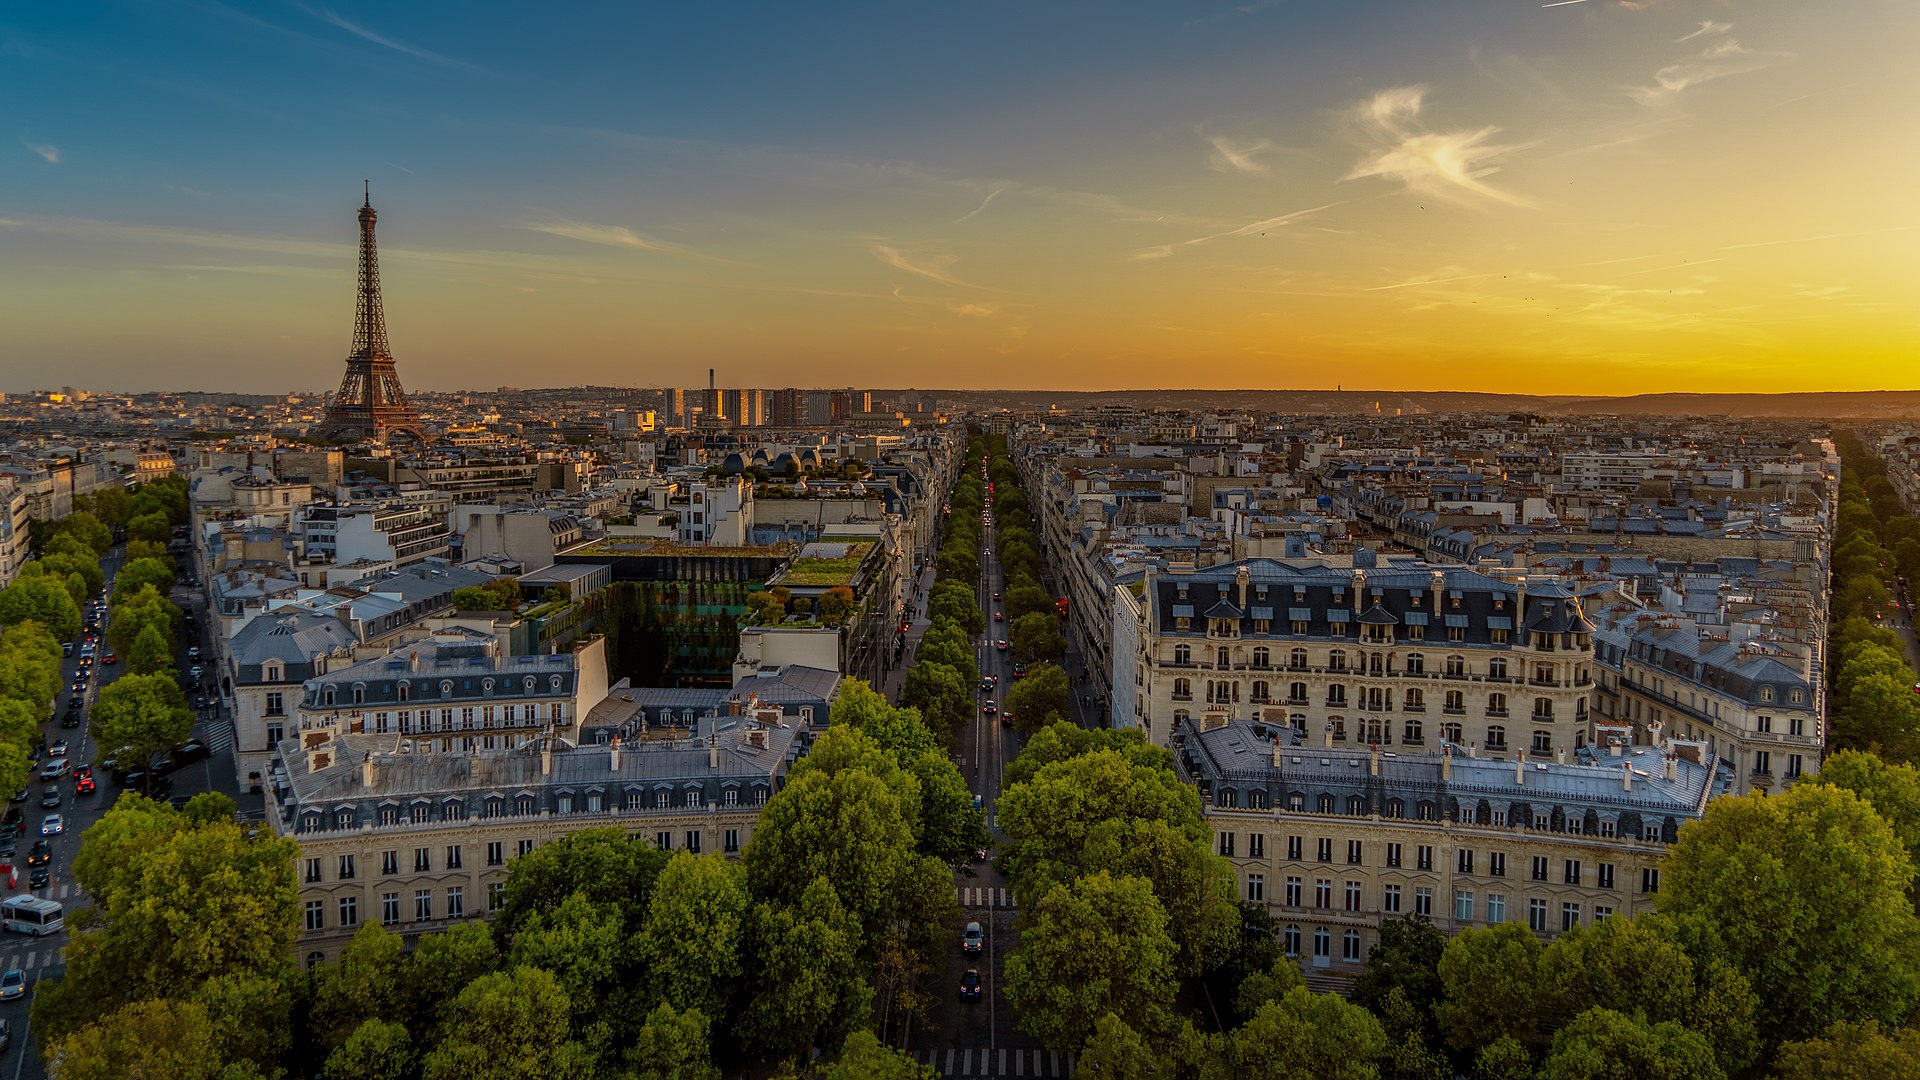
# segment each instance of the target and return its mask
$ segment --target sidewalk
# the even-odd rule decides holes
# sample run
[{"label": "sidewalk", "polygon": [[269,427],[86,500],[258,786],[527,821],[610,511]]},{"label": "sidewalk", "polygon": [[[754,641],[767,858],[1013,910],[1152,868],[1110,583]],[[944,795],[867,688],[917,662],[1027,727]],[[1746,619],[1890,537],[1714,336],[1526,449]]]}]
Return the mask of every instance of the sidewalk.
[{"label": "sidewalk", "polygon": [[913,663],[919,642],[931,624],[927,614],[927,602],[934,579],[934,568],[930,565],[922,571],[916,585],[912,605],[909,628],[905,634],[906,644],[899,661],[888,670],[884,686],[878,688],[888,701],[897,705],[907,671]]}]

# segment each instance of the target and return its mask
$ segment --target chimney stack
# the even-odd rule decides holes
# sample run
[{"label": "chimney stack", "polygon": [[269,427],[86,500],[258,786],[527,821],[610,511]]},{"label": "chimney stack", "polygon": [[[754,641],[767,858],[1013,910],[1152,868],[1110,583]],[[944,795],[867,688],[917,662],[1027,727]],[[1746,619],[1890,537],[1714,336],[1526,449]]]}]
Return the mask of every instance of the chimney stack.
[{"label": "chimney stack", "polygon": [[710,730],[707,741],[708,748],[709,768],[718,769],[720,762],[720,754],[717,735],[717,725],[714,729]]},{"label": "chimney stack", "polygon": [[1523,787],[1526,761],[1526,751],[1522,748],[1516,750],[1515,759],[1516,763],[1515,784]]},{"label": "chimney stack", "polygon": [[622,751],[621,742],[617,734],[612,737],[610,745],[610,770],[616,773],[620,771]]},{"label": "chimney stack", "polygon": [[1664,771],[1665,779],[1672,781],[1677,779],[1677,757],[1669,747],[1665,757],[1665,769]]},{"label": "chimney stack", "polygon": [[1370,756],[1369,771],[1370,775],[1376,777],[1380,775],[1380,759],[1378,743],[1370,744]]},{"label": "chimney stack", "polygon": [[551,776],[553,764],[552,757],[552,740],[550,735],[542,735],[541,740],[541,768],[542,776]]},{"label": "chimney stack", "polygon": [[1632,789],[1632,768],[1630,762],[1622,762],[1622,788],[1623,792],[1630,792]]},{"label": "chimney stack", "polygon": [[1451,782],[1451,767],[1452,751],[1451,744],[1442,746],[1441,779],[1443,784]]},{"label": "chimney stack", "polygon": [[377,782],[377,768],[370,751],[363,755],[362,776],[363,787],[369,790],[373,790]]},{"label": "chimney stack", "polygon": [[1332,744],[1332,734],[1331,723],[1323,725],[1323,748],[1331,748]]}]

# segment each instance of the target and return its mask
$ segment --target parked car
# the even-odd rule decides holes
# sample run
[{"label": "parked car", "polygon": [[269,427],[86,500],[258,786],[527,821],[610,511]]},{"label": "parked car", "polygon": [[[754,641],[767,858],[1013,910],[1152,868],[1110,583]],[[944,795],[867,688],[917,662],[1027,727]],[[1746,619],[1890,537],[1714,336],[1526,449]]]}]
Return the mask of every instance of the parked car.
[{"label": "parked car", "polygon": [[24,815],[18,806],[9,806],[4,816],[0,818],[0,833],[4,833],[9,838],[8,843],[12,834],[25,829]]},{"label": "parked car", "polygon": [[981,923],[974,921],[967,923],[962,935],[962,946],[963,952],[972,954],[982,952],[984,947],[984,933]]}]

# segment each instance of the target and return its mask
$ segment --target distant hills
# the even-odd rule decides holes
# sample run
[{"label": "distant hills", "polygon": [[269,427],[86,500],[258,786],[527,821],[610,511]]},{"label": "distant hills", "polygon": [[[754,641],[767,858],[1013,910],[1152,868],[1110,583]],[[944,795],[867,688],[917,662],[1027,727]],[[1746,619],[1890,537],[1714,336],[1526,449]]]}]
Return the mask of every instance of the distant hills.
[{"label": "distant hills", "polygon": [[1452,391],[1196,390],[1002,391],[944,390],[876,390],[876,398],[893,401],[929,398],[948,408],[1034,410],[1054,406],[1076,410],[1104,405],[1322,414],[1530,413],[1544,415],[1603,415],[1785,417],[1888,419],[1920,416],[1920,390],[1813,393],[1670,393],[1607,397],[1556,396]]}]

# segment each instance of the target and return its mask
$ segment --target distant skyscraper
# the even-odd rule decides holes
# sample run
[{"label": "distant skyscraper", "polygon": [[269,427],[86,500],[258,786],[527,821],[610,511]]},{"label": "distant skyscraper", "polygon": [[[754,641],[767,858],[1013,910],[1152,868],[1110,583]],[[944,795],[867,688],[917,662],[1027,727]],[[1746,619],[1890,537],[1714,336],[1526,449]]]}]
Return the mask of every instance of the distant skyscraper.
[{"label": "distant skyscraper", "polygon": [[358,213],[361,233],[357,308],[353,344],[343,381],[317,434],[341,442],[356,441],[384,442],[396,434],[424,442],[425,433],[400,384],[389,347],[384,320],[375,241],[376,211],[370,206],[370,191]]}]

